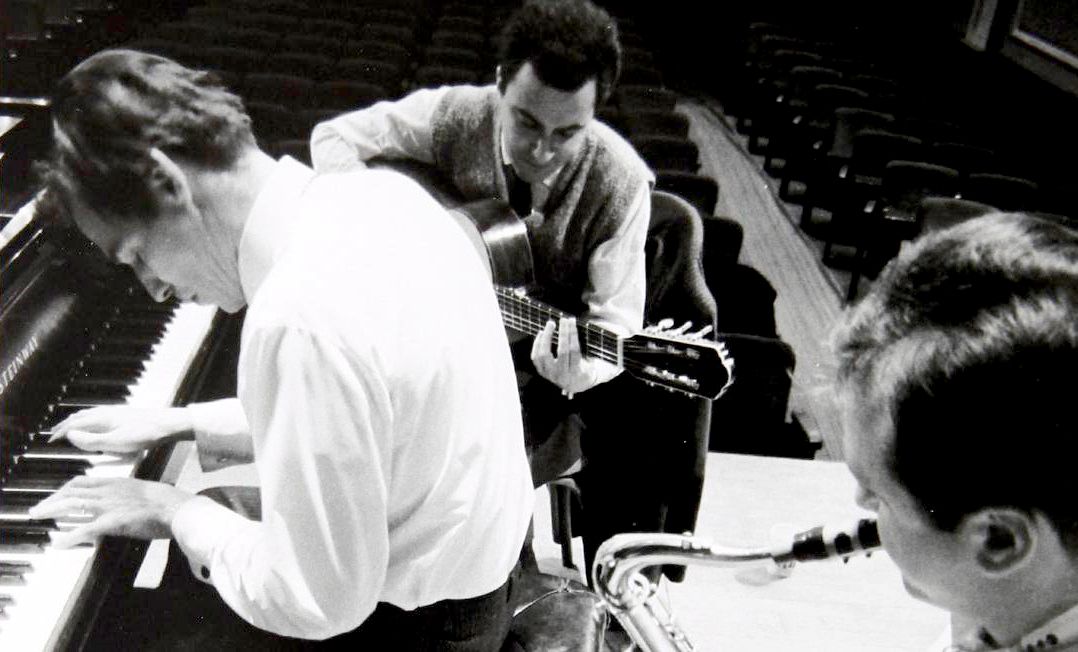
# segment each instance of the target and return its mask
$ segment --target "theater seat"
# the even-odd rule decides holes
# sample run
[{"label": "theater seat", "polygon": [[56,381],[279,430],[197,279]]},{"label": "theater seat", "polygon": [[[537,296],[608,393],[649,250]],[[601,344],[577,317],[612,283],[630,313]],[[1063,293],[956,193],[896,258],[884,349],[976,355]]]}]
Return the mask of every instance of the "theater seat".
[{"label": "theater seat", "polygon": [[253,73],[245,76],[242,85],[244,97],[248,100],[279,103],[287,107],[302,108],[309,107],[313,97],[314,82],[306,78],[297,76],[277,73]]},{"label": "theater seat", "polygon": [[363,58],[345,58],[338,61],[331,74],[334,79],[338,79],[376,84],[384,88],[394,97],[403,89],[406,79],[401,69],[397,64],[387,61]]},{"label": "theater seat", "polygon": [[272,55],[268,60],[263,56],[261,65],[275,72],[303,77],[316,81],[324,79],[334,67],[335,59],[330,57],[311,53],[286,51]]},{"label": "theater seat", "polygon": [[475,84],[478,80],[479,76],[474,70],[455,67],[435,65],[424,65],[417,69],[414,75],[413,88],[436,88],[444,85],[467,84]]},{"label": "theater seat", "polygon": [[965,179],[961,193],[962,198],[994,206],[1001,210],[1009,211],[1024,210],[1036,210],[1040,208],[1038,195],[1039,186],[1035,181],[1025,178],[991,172],[971,172]]},{"label": "theater seat", "polygon": [[[621,406],[600,423],[589,423],[582,444],[586,461],[582,469],[571,478],[553,482],[552,504],[565,560],[572,565],[571,536],[575,533],[583,537],[587,568],[599,544],[615,533],[633,531],[664,531],[677,533],[694,530],[701,495],[710,426],[711,400],[673,394],[633,381],[622,384],[616,399]],[[715,324],[716,306],[704,279],[702,263],[703,229],[697,210],[678,196],[658,190],[653,191],[651,217],[646,247],[647,267],[647,296],[644,320],[650,324],[669,317],[679,324],[690,320],[696,328]],[[614,479],[623,478],[626,468],[639,469],[646,481],[625,483]],[[685,568],[671,565],[662,569],[671,580],[682,581]],[[571,497],[578,487],[581,508],[574,522]]]},{"label": "theater seat", "polygon": [[660,110],[637,110],[627,112],[622,123],[631,135],[656,135],[686,139],[689,133],[689,122],[686,116],[672,111]]},{"label": "theater seat", "polygon": [[653,86],[637,85],[621,85],[613,91],[613,100],[622,112],[638,110],[654,110],[671,111],[675,108],[678,97],[676,93],[667,89]]},{"label": "theater seat", "polygon": [[313,95],[315,106],[326,109],[353,110],[367,107],[381,100],[388,99],[389,95],[384,88],[376,84],[356,81],[331,80],[320,83],[315,87]]},{"label": "theater seat", "polygon": [[694,206],[701,215],[706,216],[714,214],[719,194],[719,185],[713,178],[704,175],[678,170],[660,169],[656,172],[656,189],[661,190],[675,194],[684,199]]},{"label": "theater seat", "polygon": [[632,145],[652,169],[673,170],[694,173],[699,169],[699,151],[695,143],[688,139],[652,135],[638,136],[630,135],[629,139]]}]

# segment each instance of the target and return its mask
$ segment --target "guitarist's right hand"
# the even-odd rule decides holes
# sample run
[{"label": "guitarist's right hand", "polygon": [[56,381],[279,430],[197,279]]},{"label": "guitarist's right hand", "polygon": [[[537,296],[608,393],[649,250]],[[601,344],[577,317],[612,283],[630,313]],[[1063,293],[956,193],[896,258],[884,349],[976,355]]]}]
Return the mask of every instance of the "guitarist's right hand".
[{"label": "guitarist's right hand", "polygon": [[562,317],[557,327],[558,337],[556,356],[551,350],[556,328],[555,321],[548,321],[543,330],[539,332],[534,341],[531,353],[531,359],[539,374],[562,389],[562,393],[569,398],[598,384],[604,379],[598,366],[604,363],[598,360],[586,358],[582,353],[575,318],[571,317]]}]

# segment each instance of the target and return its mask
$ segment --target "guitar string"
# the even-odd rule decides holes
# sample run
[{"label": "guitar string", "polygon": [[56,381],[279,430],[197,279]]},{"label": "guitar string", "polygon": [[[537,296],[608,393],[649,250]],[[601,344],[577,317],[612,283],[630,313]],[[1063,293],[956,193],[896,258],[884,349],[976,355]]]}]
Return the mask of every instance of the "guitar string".
[{"label": "guitar string", "polygon": [[[627,358],[623,360],[623,368],[630,372],[635,371],[653,379],[653,382],[657,382],[671,388],[691,394],[695,394],[693,388],[681,387],[675,385],[671,383],[671,379],[658,377],[653,374],[646,371],[650,365]],[[615,358],[607,355],[596,355],[592,350],[598,350],[601,354],[606,352],[602,349],[592,345],[587,352],[593,357],[597,357],[612,363],[616,364]],[[628,348],[642,351],[646,348],[637,346]],[[535,330],[527,334],[535,334]],[[530,322],[533,327],[535,326],[534,322]],[[513,328],[513,324],[506,324]]]},{"label": "guitar string", "polygon": [[[608,362],[616,364],[616,356],[608,355],[605,350],[594,345],[586,348],[585,352],[592,356],[608,361]],[[626,370],[633,371],[640,371],[654,365],[638,362],[630,358],[624,359],[622,365]],[[630,349],[645,350],[645,347],[629,347]],[[650,377],[655,378],[654,374],[648,374]],[[668,382],[670,379],[660,379]],[[509,324],[511,328],[514,325]]]},{"label": "guitar string", "polygon": [[[527,334],[534,335],[542,330],[546,322],[540,323],[518,315],[503,314],[503,322],[511,322],[510,326],[518,329]],[[593,334],[600,339],[600,343],[594,344],[592,339],[588,339],[588,345],[593,348],[602,347],[610,339],[610,346],[616,346],[617,336],[608,335],[601,330],[593,329]],[[649,345],[635,344],[625,341],[622,346],[624,351],[636,351],[645,352],[649,350]],[[682,342],[681,344],[691,345],[695,343]],[[555,332],[555,339],[558,333]]]},{"label": "guitar string", "polygon": [[[616,347],[617,340],[615,336],[610,336],[599,330],[593,330],[592,334],[599,338],[599,342],[595,342],[593,338],[586,336],[585,348],[588,353],[596,357],[600,357],[612,361],[616,360],[616,352],[609,352],[604,346]],[[529,320],[518,315],[504,314],[503,321],[509,326],[527,334],[534,335],[541,331],[545,321],[542,326],[537,322]],[[647,345],[634,344],[624,341],[621,349],[625,352],[644,352],[655,351]],[[555,332],[555,342],[558,336]]]},{"label": "guitar string", "polygon": [[[508,327],[533,335],[541,331],[552,317],[559,317],[565,314],[536,304],[501,288],[496,288],[500,307],[503,313],[503,320]],[[583,350],[587,355],[601,359],[613,364],[617,365],[617,353],[608,351],[604,346],[617,345],[617,335],[612,336],[604,329],[596,328],[589,324],[583,324],[585,336]],[[669,383],[669,379],[656,378],[653,374],[649,374],[646,370],[649,365],[637,362],[629,358],[623,358],[622,367],[629,371],[642,371],[646,375],[661,382]],[[626,354],[651,351],[647,345],[638,345],[623,343],[622,352]],[[538,317],[539,321],[533,318]]]},{"label": "guitar string", "polygon": [[[602,359],[614,364],[617,364],[617,355],[602,346],[601,344],[590,341],[584,342],[583,351],[590,356]],[[535,328],[536,323],[505,318],[506,325],[510,327],[530,335],[536,335],[542,328]],[[521,327],[521,325],[534,327],[531,331]],[[555,342],[557,342],[557,334],[555,334]]]}]

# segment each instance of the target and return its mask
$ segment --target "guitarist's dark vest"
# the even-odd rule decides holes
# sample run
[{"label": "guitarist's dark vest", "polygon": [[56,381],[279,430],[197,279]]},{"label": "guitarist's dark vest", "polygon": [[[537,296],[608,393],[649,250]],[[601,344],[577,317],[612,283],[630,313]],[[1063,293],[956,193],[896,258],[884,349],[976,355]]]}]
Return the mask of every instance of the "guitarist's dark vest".
[{"label": "guitarist's dark vest", "polygon": [[[528,224],[530,242],[534,255],[536,284],[542,291],[544,300],[568,312],[579,314],[585,310],[581,298],[588,281],[587,262],[598,245],[612,238],[630,208],[629,204],[643,183],[653,181],[653,175],[631,146],[605,125],[593,120],[588,126],[581,151],[567,163],[555,181],[540,225]],[[499,93],[495,87],[460,86],[450,90],[436,108],[432,128],[435,165],[441,174],[450,179],[465,201],[493,198],[508,199],[498,134],[497,112]]]}]

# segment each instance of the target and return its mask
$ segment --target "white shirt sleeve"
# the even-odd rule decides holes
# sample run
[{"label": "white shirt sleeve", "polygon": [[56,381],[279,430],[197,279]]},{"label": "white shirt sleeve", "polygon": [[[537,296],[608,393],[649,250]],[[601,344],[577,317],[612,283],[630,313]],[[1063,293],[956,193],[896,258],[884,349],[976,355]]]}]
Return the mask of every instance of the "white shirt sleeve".
[{"label": "white shirt sleeve", "polygon": [[333,341],[295,328],[278,328],[251,337],[248,370],[259,382],[242,395],[256,444],[262,490],[262,522],[251,521],[202,497],[190,500],[179,509],[172,523],[173,535],[192,564],[236,613],[257,627],[287,636],[321,639],[354,629],[372,613],[385,581],[389,553],[387,505],[392,444],[389,393],[377,377]]},{"label": "white shirt sleeve", "polygon": [[450,87],[435,89],[420,89],[399,100],[378,102],[370,107],[349,113],[316,125],[311,135],[311,151],[313,167],[318,172],[342,172],[358,167],[371,158],[410,159],[425,163],[433,163],[432,120],[435,108]]},{"label": "white shirt sleeve", "polygon": [[241,405],[237,397],[209,402],[193,404],[186,407],[193,428],[200,465],[204,471],[211,471],[233,465],[253,462],[253,450],[249,426]]},{"label": "white shirt sleeve", "polygon": [[[646,290],[646,277],[645,242],[650,221],[650,186],[646,182],[638,190],[631,203],[626,217],[614,237],[599,245],[592,254],[588,264],[589,283],[583,294],[587,319],[624,336],[629,336],[639,331],[643,325]],[[620,373],[619,367],[594,358],[589,358],[584,361],[593,367],[597,384],[608,381]]]}]

